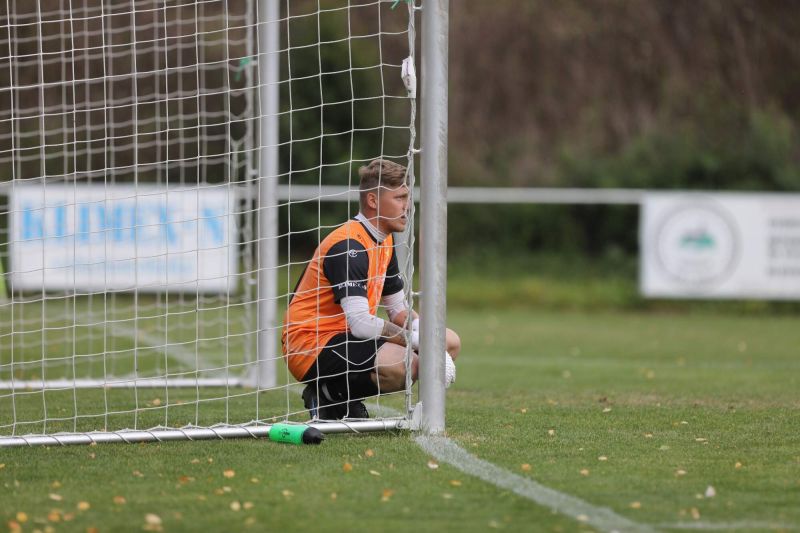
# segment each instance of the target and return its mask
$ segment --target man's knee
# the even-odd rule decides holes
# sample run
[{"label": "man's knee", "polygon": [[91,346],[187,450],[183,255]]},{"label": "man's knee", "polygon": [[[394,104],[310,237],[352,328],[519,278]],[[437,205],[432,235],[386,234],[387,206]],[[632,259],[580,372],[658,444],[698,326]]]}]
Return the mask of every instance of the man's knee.
[{"label": "man's knee", "polygon": [[448,328],[446,331],[446,347],[447,352],[451,355],[451,358],[455,360],[458,356],[460,352],[461,346],[461,342],[460,338],[458,334],[452,330]]}]

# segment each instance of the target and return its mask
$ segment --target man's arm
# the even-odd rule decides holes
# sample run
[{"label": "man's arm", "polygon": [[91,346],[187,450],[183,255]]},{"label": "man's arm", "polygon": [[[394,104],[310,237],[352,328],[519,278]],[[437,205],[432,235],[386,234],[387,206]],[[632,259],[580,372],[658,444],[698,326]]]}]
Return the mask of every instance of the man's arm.
[{"label": "man's arm", "polygon": [[405,333],[402,327],[373,315],[369,311],[369,303],[366,297],[358,296],[350,296],[342,299],[340,303],[345,313],[348,326],[353,336],[361,339],[384,338],[386,341],[406,347]]},{"label": "man's arm", "polygon": [[[391,322],[401,327],[405,328],[409,310],[403,291],[401,290],[398,292],[382,296],[381,303],[385,308]],[[411,311],[411,318],[414,319],[418,318],[418,314],[414,311]]]},{"label": "man's arm", "polygon": [[387,341],[404,347],[407,346],[405,330],[400,326],[391,322],[384,321],[384,327],[381,336]]},{"label": "man's arm", "polygon": [[[382,293],[381,304],[385,307],[390,320],[395,324],[402,327],[406,327],[406,321],[408,317],[408,306],[405,297],[403,279],[399,270],[399,266],[396,253],[396,249],[392,249],[392,254],[388,266],[384,285]],[[417,312],[413,312],[411,319],[418,318]]]}]

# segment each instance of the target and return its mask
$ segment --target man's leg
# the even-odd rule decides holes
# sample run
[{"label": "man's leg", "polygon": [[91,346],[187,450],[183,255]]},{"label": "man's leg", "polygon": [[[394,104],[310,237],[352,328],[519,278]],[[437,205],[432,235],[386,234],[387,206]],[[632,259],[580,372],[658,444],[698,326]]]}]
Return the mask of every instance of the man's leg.
[{"label": "man's leg", "polygon": [[372,378],[375,366],[376,352],[385,342],[381,340],[365,340],[357,339],[343,332],[334,337],[320,353],[314,366],[305,377],[304,381],[310,381],[303,393],[304,402],[312,417],[316,417],[313,411],[315,401],[317,410],[316,416],[321,419],[368,418],[368,412],[361,399],[378,394],[378,388]]},{"label": "man's leg", "polygon": [[453,360],[456,360],[460,352],[461,346],[461,342],[460,338],[457,333],[447,327],[446,332],[446,350],[450,355]]},{"label": "man's leg", "polygon": [[[376,371],[370,375],[374,383],[379,389],[380,393],[395,392],[405,389],[406,379],[406,371],[405,360],[406,348],[395,344],[385,343],[378,349],[376,365],[375,364]],[[411,363],[412,379],[412,383],[416,381],[418,372],[418,359],[415,353]]]}]

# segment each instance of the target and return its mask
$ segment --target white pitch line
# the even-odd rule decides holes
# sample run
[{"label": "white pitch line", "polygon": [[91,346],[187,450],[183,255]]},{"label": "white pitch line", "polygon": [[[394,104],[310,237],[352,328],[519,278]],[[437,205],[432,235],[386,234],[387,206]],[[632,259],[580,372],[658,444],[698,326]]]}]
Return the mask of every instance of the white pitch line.
[{"label": "white pitch line", "polygon": [[[700,530],[726,530],[749,529],[789,530],[799,529],[793,525],[762,521],[747,521],[714,523],[706,522],[689,522],[661,523],[654,526],[634,522],[603,507],[598,507],[573,496],[557,491],[471,455],[448,438],[440,437],[419,436],[414,439],[422,448],[440,461],[447,463],[467,474],[474,476],[498,487],[506,489],[546,507],[582,522],[590,524],[602,531],[613,533],[625,532],[654,533],[661,529]],[[389,406],[379,405],[373,408],[376,416],[398,416],[403,414]]]},{"label": "white pitch line", "polygon": [[591,525],[599,530],[611,533],[615,532],[654,533],[655,529],[649,525],[637,523],[615,513],[608,508],[595,506],[573,496],[557,491],[473,456],[446,437],[437,437],[419,436],[414,439],[422,448],[440,461],[447,463],[468,474],[479,478],[498,487],[509,490],[538,504],[550,508],[559,513]]},{"label": "white pitch line", "polygon": [[[420,435],[415,438],[416,443],[441,462],[445,462],[467,474],[471,475],[498,487],[509,490],[540,505],[550,508],[556,512],[570,517],[580,522],[590,524],[599,530],[611,533],[629,532],[638,533],[654,533],[658,531],[649,525],[637,523],[615,513],[608,508],[595,506],[576,497],[557,491],[471,455],[447,437],[435,437]],[[400,412],[388,406],[380,405],[375,409],[375,414],[381,416],[398,416]]]},{"label": "white pitch line", "polygon": [[168,346],[164,344],[165,340],[159,336],[152,335],[140,329],[132,328],[118,324],[114,324],[113,327],[109,327],[107,331],[113,336],[120,338],[138,339],[149,345],[141,348],[153,350],[161,352],[165,354],[169,357],[185,365],[189,368],[201,369],[210,364],[210,362],[206,360],[197,353],[186,348],[181,344],[172,344]]}]

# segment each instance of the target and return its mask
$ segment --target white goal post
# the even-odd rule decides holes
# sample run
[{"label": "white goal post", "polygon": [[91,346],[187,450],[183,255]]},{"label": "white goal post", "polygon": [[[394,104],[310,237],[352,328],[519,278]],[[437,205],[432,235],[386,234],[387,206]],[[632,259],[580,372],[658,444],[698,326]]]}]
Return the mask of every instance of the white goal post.
[{"label": "white goal post", "polygon": [[[296,282],[316,246],[334,227],[358,213],[357,201],[327,202],[330,186],[358,189],[357,167],[379,156],[408,166],[413,187],[415,154],[422,151],[421,224],[431,226],[420,246],[432,250],[421,267],[422,307],[432,318],[422,324],[421,349],[443,354],[444,338],[446,147],[447,1],[324,0],[7,0],[0,11],[0,113],[0,446],[264,437],[274,422],[308,422],[298,383],[289,375],[280,348],[283,317]],[[420,406],[414,407],[412,388],[373,400],[370,420],[313,423],[324,432],[371,431],[413,427],[437,434],[444,429],[444,361],[421,361]],[[435,73],[421,86],[432,122],[422,115],[423,149],[416,150],[416,95],[400,78],[404,58],[416,59],[416,24],[420,21],[439,32],[423,34],[422,50],[435,49],[421,66],[435,65]],[[409,232],[395,237],[408,300],[414,306],[414,216]]]}]

